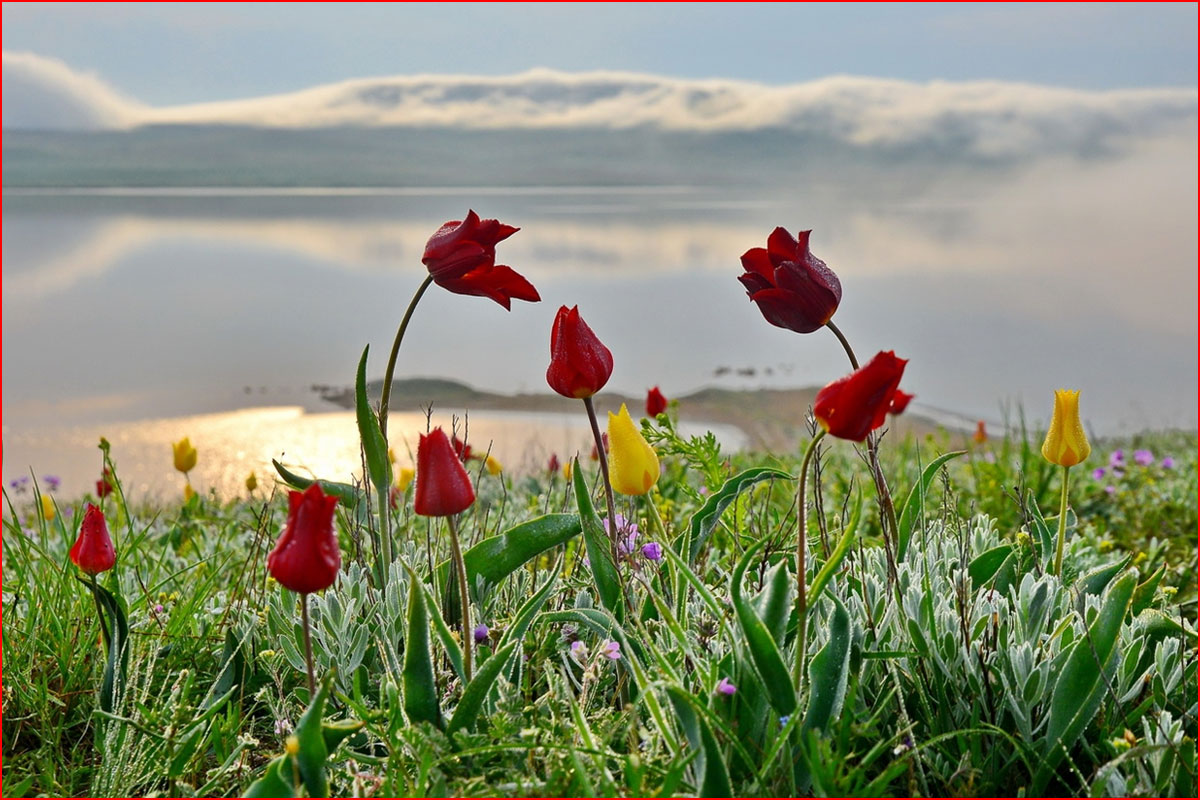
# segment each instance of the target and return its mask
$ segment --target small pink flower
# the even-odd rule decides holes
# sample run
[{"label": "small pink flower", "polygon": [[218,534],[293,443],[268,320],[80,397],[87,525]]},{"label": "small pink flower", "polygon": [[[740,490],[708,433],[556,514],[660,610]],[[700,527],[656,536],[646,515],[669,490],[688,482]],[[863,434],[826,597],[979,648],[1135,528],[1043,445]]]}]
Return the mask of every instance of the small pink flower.
[{"label": "small pink flower", "polygon": [[614,661],[621,659],[621,647],[619,641],[608,641],[604,646],[601,653],[607,658]]},{"label": "small pink flower", "polygon": [[733,696],[736,692],[736,686],[730,681],[728,677],[722,677],[716,687],[716,692],[726,696]]}]

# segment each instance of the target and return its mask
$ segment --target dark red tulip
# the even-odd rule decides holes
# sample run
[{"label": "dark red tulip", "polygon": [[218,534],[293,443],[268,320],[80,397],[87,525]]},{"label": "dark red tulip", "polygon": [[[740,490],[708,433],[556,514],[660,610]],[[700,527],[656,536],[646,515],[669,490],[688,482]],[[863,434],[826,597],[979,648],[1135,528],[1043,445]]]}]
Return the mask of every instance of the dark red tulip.
[{"label": "dark red tulip", "polygon": [[417,457],[414,509],[417,514],[425,516],[452,516],[468,508],[475,501],[475,494],[469,477],[445,432],[440,427],[432,430],[429,434],[420,436]]},{"label": "dark red tulip", "polygon": [[840,281],[824,262],[812,255],[809,249],[810,231],[801,231],[796,239],[784,228],[778,227],[769,235],[767,248],[751,248],[740,258],[746,273],[738,277],[746,289],[750,300],[757,304],[765,319],[773,325],[802,333],[812,332],[825,325],[832,317],[840,303],[842,292]]},{"label": "dark red tulip", "polygon": [[607,382],[613,370],[612,354],[582,319],[576,306],[569,309],[563,305],[559,310],[554,321],[550,342],[551,362],[547,370],[547,381],[551,388],[565,397],[579,399],[588,398],[600,390]]},{"label": "dark red tulip", "polygon": [[104,468],[101,479],[96,481],[96,493],[99,498],[105,498],[114,491],[114,486],[110,481],[111,473],[108,468]]},{"label": "dark red tulip", "polygon": [[275,547],[267,557],[267,567],[271,575],[283,586],[298,593],[307,594],[327,588],[336,580],[341,561],[339,545],[333,527],[333,521],[337,498],[325,495],[319,484],[314,482],[303,492],[289,491],[289,513],[285,527]]},{"label": "dark red tulip", "polygon": [[461,461],[465,462],[476,456],[473,452],[472,448],[457,438],[457,436],[451,437],[451,443],[454,451]]},{"label": "dark red tulip", "polygon": [[646,413],[648,417],[653,418],[657,417],[657,415],[666,411],[668,403],[666,398],[661,392],[657,385],[648,391],[646,402]]},{"label": "dark red tulip", "polygon": [[829,384],[818,393],[812,411],[820,424],[833,436],[856,441],[863,441],[871,431],[881,427],[893,403],[907,360],[897,358],[892,351],[878,353],[869,363],[852,373]]},{"label": "dark red tulip", "polygon": [[[605,453],[609,453],[609,437],[607,433],[602,433],[602,441]],[[590,455],[590,460],[595,461],[599,461],[599,456],[597,448],[593,443]]]},{"label": "dark red tulip", "polygon": [[889,409],[889,413],[896,415],[902,414],[905,410],[915,395],[907,393],[901,390],[897,389],[894,393],[892,401]]},{"label": "dark red tulip", "polygon": [[561,468],[561,465],[557,454],[552,454],[548,462],[547,471],[552,474],[557,474]]},{"label": "dark red tulip", "polygon": [[92,575],[109,570],[115,565],[115,550],[107,528],[106,521],[102,511],[93,504],[89,503],[86,508],[78,537],[69,552],[70,559],[83,571]]},{"label": "dark red tulip", "polygon": [[436,284],[457,294],[489,297],[507,309],[511,308],[511,298],[537,303],[541,298],[530,282],[507,266],[496,264],[495,245],[520,230],[493,219],[482,220],[472,209],[464,221],[448,221],[428,240],[422,260]]}]

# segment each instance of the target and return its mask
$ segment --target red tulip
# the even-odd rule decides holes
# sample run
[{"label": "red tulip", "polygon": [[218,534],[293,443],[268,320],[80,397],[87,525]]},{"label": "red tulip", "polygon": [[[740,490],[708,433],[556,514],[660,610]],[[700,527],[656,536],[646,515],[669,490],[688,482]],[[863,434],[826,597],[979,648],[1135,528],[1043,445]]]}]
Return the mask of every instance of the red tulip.
[{"label": "red tulip", "polygon": [[842,291],[839,279],[821,260],[812,255],[809,249],[810,231],[801,231],[795,239],[785,228],[777,227],[769,237],[767,248],[751,248],[740,258],[746,272],[738,278],[746,288],[749,297],[770,324],[800,333],[812,332],[825,325],[832,317],[840,303]]},{"label": "red tulip", "polygon": [[550,387],[567,398],[585,399],[599,391],[607,382],[613,370],[612,353],[599,340],[579,314],[577,305],[570,309],[563,305],[559,310],[554,321],[551,337],[551,362],[547,370],[547,380]]},{"label": "red tulip", "polygon": [[668,403],[666,398],[661,392],[658,385],[649,390],[646,400],[646,413],[648,417],[653,418],[657,417],[657,415],[666,411]]},{"label": "red tulip", "polygon": [[267,557],[267,567],[271,575],[283,586],[298,593],[307,594],[327,588],[336,580],[341,561],[339,545],[333,529],[333,520],[337,497],[325,495],[319,484],[314,482],[303,492],[289,491],[289,513],[285,527],[275,547]]},{"label": "red tulip", "polygon": [[70,559],[83,571],[92,575],[109,570],[115,565],[115,550],[110,537],[103,512],[94,504],[88,503],[86,509],[78,537],[69,552]]},{"label": "red tulip", "polygon": [[[609,451],[609,438],[608,433],[602,433],[602,442],[606,455]],[[593,443],[590,455],[590,460],[595,461],[599,461],[599,454],[596,445]]]},{"label": "red tulip", "polygon": [[461,461],[465,462],[476,456],[471,447],[460,440],[455,435],[451,439],[452,446],[455,453]]},{"label": "red tulip", "polygon": [[974,442],[978,444],[983,444],[987,442],[989,437],[987,432],[985,423],[982,419],[977,422],[977,427],[973,437]]},{"label": "red tulip", "polygon": [[440,427],[432,430],[429,434],[420,436],[417,456],[416,483],[414,509],[417,514],[425,516],[452,516],[468,508],[475,501],[475,495],[469,476],[444,431]]},{"label": "red tulip", "polygon": [[436,284],[457,294],[489,297],[509,310],[512,298],[533,302],[541,300],[539,294],[529,281],[507,266],[495,264],[495,245],[520,230],[493,219],[483,220],[472,209],[463,221],[451,221],[446,223],[428,240],[422,260]]},{"label": "red tulip", "polygon": [[856,441],[863,441],[870,432],[882,426],[893,403],[907,360],[897,358],[892,351],[878,353],[869,363],[849,375],[830,383],[819,392],[814,402],[813,413],[820,424],[833,436]]},{"label": "red tulip", "polygon": [[902,414],[906,409],[908,405],[915,395],[897,389],[894,393],[892,401],[889,409],[889,413],[895,415]]},{"label": "red tulip", "polygon": [[108,468],[104,468],[101,479],[96,481],[96,493],[99,498],[105,498],[114,491],[114,486],[110,481],[111,473]]},{"label": "red tulip", "polygon": [[548,462],[547,471],[551,474],[557,474],[561,467],[561,465],[557,454],[552,454]]}]

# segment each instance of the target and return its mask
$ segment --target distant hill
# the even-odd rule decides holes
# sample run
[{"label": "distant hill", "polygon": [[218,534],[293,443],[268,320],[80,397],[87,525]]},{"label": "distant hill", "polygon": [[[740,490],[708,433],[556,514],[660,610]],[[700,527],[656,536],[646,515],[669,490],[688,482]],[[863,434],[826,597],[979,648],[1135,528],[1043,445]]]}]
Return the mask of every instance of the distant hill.
[{"label": "distant hill", "polygon": [[[820,387],[788,389],[740,390],[708,387],[679,398],[680,418],[689,422],[731,424],[745,432],[751,446],[771,451],[791,449],[807,436],[804,418]],[[551,393],[507,395],[478,390],[457,381],[423,377],[394,380],[390,405],[392,411],[419,412],[431,405],[442,410],[493,411],[520,411],[566,413],[582,412],[579,403]],[[889,421],[888,426],[895,436],[922,435],[947,429],[936,421],[920,414],[906,413]],[[644,405],[644,397],[633,398],[606,391],[595,396],[597,412],[603,415],[626,403],[636,418]],[[345,408],[354,408],[354,389],[329,387],[320,392],[323,399]],[[368,382],[368,394],[377,402],[382,389],[382,380]]]}]

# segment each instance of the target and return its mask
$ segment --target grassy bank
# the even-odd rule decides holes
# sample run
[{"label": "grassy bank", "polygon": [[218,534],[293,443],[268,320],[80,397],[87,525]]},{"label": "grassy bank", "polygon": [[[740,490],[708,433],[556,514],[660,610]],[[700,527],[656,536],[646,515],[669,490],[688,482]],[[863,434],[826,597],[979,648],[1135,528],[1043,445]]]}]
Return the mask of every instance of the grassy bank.
[{"label": "grassy bank", "polygon": [[[465,681],[445,521],[413,515],[411,489],[400,495],[390,519],[395,557],[382,581],[372,574],[370,492],[340,503],[336,521],[344,566],[335,587],[311,598],[315,670],[329,685],[326,720],[347,720],[340,736],[324,735],[321,768],[332,796],[547,795],[1088,795],[1196,796],[1196,435],[1157,434],[1095,444],[1091,458],[1073,472],[1063,574],[1049,574],[1062,474],[1039,456],[1040,437],[993,439],[927,470],[961,443],[936,436],[884,437],[881,450],[907,544],[884,543],[869,471],[850,442],[822,442],[809,483],[807,657],[797,704],[772,681],[776,655],[790,674],[799,649],[795,598],[796,481],[801,455],[721,454],[710,440],[682,440],[661,424],[646,430],[665,466],[651,499],[619,498],[617,511],[631,522],[616,568],[619,603],[583,545],[591,507],[604,508],[595,462],[583,461],[577,485],[558,472],[494,475],[470,461],[478,501],[459,520],[471,574],[472,620],[486,626],[473,652],[483,681]],[[128,661],[114,708],[99,711],[105,653],[95,605],[68,556],[84,506],[51,496],[51,519],[33,485],[8,490],[4,540],[4,787],[6,796],[240,795],[282,763],[275,790],[314,786],[281,754],[314,741],[305,731],[308,695],[298,599],[267,576],[264,562],[288,514],[285,488],[264,485],[240,498],[195,497],[182,506],[128,506],[117,490],[102,502],[117,549],[117,565],[100,580],[121,603],[128,622]]]}]

